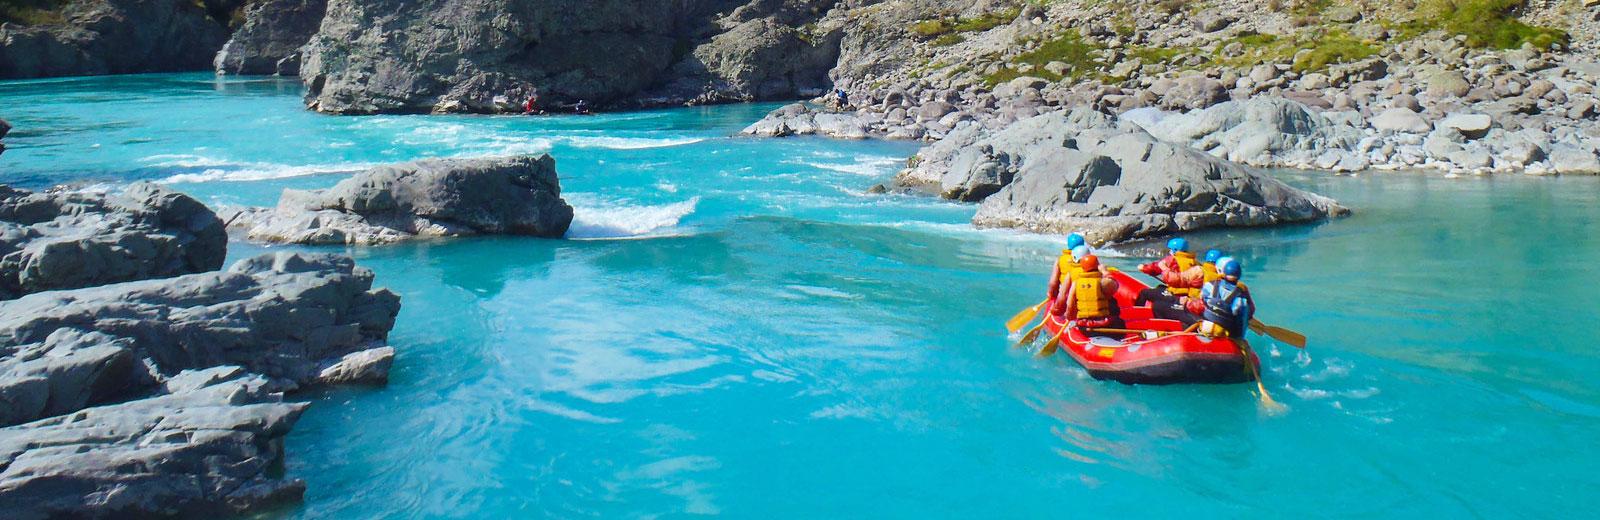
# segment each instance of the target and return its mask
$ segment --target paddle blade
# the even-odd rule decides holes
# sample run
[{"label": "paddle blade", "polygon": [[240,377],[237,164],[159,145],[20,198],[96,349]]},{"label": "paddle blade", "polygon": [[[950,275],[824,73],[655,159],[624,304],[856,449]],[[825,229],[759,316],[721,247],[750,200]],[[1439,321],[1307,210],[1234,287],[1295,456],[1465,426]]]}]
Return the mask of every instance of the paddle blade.
[{"label": "paddle blade", "polygon": [[1307,339],[1303,334],[1284,328],[1265,324],[1258,320],[1252,319],[1250,323],[1250,328],[1259,334],[1268,336],[1276,340],[1295,347],[1303,349],[1306,347]]},{"label": "paddle blade", "polygon": [[1041,323],[1030,330],[1014,345],[1014,348],[1030,344],[1035,341],[1044,326],[1043,321]]},{"label": "paddle blade", "polygon": [[1061,335],[1058,334],[1046,343],[1041,349],[1036,356],[1041,358],[1053,355],[1056,351],[1060,343]]},{"label": "paddle blade", "polygon": [[1039,304],[1021,311],[1012,317],[1006,324],[1008,332],[1015,333],[1028,323],[1032,321],[1046,302],[1040,302]]}]

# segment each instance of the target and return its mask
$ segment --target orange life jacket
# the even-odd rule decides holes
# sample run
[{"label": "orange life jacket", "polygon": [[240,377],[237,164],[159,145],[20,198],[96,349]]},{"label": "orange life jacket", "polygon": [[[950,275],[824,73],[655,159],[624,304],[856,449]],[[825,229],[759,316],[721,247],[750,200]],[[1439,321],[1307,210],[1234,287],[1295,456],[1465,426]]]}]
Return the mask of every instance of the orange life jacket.
[{"label": "orange life jacket", "polygon": [[[1182,251],[1172,252],[1173,258],[1179,275],[1196,266],[1196,257],[1192,252]],[[1175,296],[1199,297],[1200,289],[1197,287],[1175,287],[1168,285],[1168,292]]]},{"label": "orange life jacket", "polygon": [[1079,268],[1076,260],[1073,256],[1070,250],[1062,250],[1062,253],[1058,260],[1058,268],[1061,284],[1070,284],[1073,276]]},{"label": "orange life jacket", "polygon": [[1109,316],[1111,312],[1111,300],[1103,294],[1101,287],[1101,274],[1098,270],[1094,271],[1084,271],[1080,270],[1074,275],[1073,284],[1073,290],[1075,297],[1077,319],[1100,318]]},{"label": "orange life jacket", "polygon": [[1222,278],[1222,274],[1217,269],[1215,263],[1210,262],[1206,262],[1201,265],[1204,276],[1204,283],[1210,283]]}]

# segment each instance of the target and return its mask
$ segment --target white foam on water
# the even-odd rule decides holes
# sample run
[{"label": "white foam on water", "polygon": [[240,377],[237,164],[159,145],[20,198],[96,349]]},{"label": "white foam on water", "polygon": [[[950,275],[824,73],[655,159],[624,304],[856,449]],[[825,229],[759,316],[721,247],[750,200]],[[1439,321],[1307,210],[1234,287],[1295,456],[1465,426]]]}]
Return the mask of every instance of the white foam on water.
[{"label": "white foam on water", "polygon": [[706,138],[647,138],[625,137],[601,137],[571,136],[560,138],[565,142],[573,146],[581,148],[602,148],[620,150],[648,149],[680,146],[702,142]]},{"label": "white foam on water", "polygon": [[825,170],[859,176],[874,177],[884,176],[897,170],[900,165],[904,164],[904,160],[900,158],[880,156],[857,156],[851,163],[844,163],[800,160],[796,161],[786,161],[790,164],[802,165]]},{"label": "white foam on water", "polygon": [[660,234],[661,230],[677,226],[684,217],[694,212],[701,198],[696,197],[680,202],[654,206],[629,205],[591,200],[580,195],[568,196],[568,201],[574,205],[574,219],[566,234],[566,238],[626,238]]},{"label": "white foam on water", "polygon": [[158,180],[159,183],[183,183],[259,181],[323,174],[353,172],[373,167],[371,163],[347,163],[312,165],[292,165],[253,163],[231,165],[227,168],[208,168],[198,173],[177,174]]}]

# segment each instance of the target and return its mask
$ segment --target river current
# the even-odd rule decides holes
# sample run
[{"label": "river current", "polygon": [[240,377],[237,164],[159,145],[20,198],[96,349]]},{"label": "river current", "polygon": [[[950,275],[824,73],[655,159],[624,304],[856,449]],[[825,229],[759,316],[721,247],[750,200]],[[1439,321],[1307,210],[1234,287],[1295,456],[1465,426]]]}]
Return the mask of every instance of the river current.
[{"label": "river current", "polygon": [[[105,188],[139,180],[160,181],[214,205],[274,203],[281,189],[328,187],[363,166],[430,157],[552,152],[577,217],[567,240],[482,238],[363,248],[304,248],[349,253],[404,299],[390,342],[400,351],[388,387],[337,389],[294,397],[315,402],[288,438],[287,475],[309,483],[305,501],[268,518],[652,517],[707,513],[759,518],[1022,517],[1580,517],[1600,494],[1600,348],[1600,178],[1447,177],[1440,174],[1278,172],[1289,183],[1340,199],[1355,215],[1323,224],[1201,233],[1188,238],[1242,258],[1262,320],[1304,332],[1311,344],[1304,352],[1260,338],[1267,387],[1289,411],[1265,414],[1248,385],[1149,387],[1095,381],[1063,355],[1040,361],[1011,345],[1002,322],[1038,299],[1062,237],[972,229],[973,206],[920,197],[868,195],[917,150],[912,143],[740,138],[736,132],[776,105],[740,105],[579,116],[322,116],[303,110],[295,81],[184,74],[0,82],[0,115],[16,125],[0,163],[0,182],[36,189],[62,183]],[[234,241],[229,262],[271,248]],[[1107,253],[1125,269],[1143,260],[1133,248]]]}]

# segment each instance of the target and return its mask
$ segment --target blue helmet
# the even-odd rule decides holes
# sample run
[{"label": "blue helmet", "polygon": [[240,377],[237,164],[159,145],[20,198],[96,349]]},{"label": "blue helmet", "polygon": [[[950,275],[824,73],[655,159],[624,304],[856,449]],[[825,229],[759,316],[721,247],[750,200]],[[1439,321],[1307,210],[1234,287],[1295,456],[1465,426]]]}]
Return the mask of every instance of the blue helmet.
[{"label": "blue helmet", "polygon": [[1075,250],[1077,247],[1085,245],[1085,238],[1081,233],[1073,232],[1068,235],[1066,241],[1068,250]]},{"label": "blue helmet", "polygon": [[1076,260],[1080,260],[1090,254],[1091,252],[1090,248],[1086,245],[1082,245],[1080,244],[1071,250],[1072,257]]},{"label": "blue helmet", "polygon": [[1238,277],[1242,275],[1242,265],[1232,257],[1223,257],[1217,261],[1218,270],[1225,276]]},{"label": "blue helmet", "polygon": [[1204,256],[1204,262],[1215,264],[1223,257],[1222,251],[1215,249],[1209,249]]},{"label": "blue helmet", "polygon": [[1188,251],[1188,244],[1186,240],[1182,238],[1174,238],[1169,240],[1167,244],[1168,249],[1174,251]]}]

